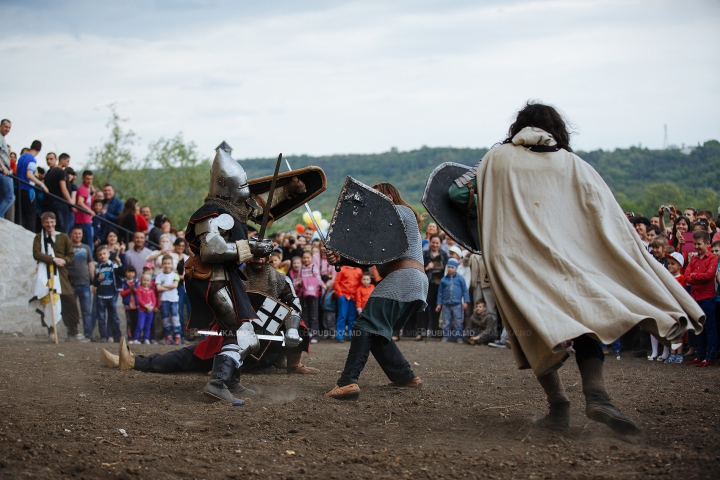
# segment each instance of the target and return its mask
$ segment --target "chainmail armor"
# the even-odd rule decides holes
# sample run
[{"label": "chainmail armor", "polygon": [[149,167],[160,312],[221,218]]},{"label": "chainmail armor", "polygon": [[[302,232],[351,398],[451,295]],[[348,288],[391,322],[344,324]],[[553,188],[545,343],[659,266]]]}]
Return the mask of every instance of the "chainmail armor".
[{"label": "chainmail armor", "polygon": [[471,182],[476,176],[477,171],[479,167],[481,160],[472,168],[472,170],[464,174],[455,180],[454,182],[456,186],[461,188],[465,186]]},{"label": "chainmail armor", "polygon": [[268,264],[263,264],[263,268],[259,271],[247,264],[241,269],[247,278],[247,280],[242,280],[246,290],[258,291],[279,299],[285,286],[285,282],[274,268]]},{"label": "chainmail armor", "polygon": [[209,196],[205,198],[204,203],[220,206],[230,213],[236,220],[246,224],[250,213],[252,209],[245,204],[239,205],[233,204],[232,202],[216,197],[211,197]]}]

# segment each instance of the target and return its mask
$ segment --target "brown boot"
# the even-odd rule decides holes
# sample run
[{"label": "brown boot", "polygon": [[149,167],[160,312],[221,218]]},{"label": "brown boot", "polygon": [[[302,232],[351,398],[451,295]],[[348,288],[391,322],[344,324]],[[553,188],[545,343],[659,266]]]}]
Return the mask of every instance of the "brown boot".
[{"label": "brown boot", "polygon": [[301,363],[301,358],[302,352],[295,352],[293,353],[286,353],[287,363],[287,373],[306,374],[313,375],[319,373],[319,370],[315,368],[303,366]]},{"label": "brown boot", "polygon": [[332,398],[340,400],[354,400],[359,397],[360,389],[358,384],[354,383],[341,387],[336,385],[331,391],[324,394],[325,398],[326,397]]},{"label": "brown boot", "polygon": [[100,355],[100,361],[106,366],[110,368],[119,368],[119,357],[116,355],[111,354],[111,353],[104,349],[102,349]]},{"label": "brown boot", "polygon": [[583,392],[586,398],[586,415],[590,419],[607,425],[616,432],[626,435],[639,435],[641,431],[635,423],[612,404],[606,388],[603,376],[603,362],[595,358],[590,358],[579,364],[579,368],[582,380]]},{"label": "brown boot", "polygon": [[399,383],[391,382],[387,385],[391,387],[404,388],[418,388],[422,386],[422,381],[419,376],[418,378],[417,376],[410,381],[406,383]]},{"label": "brown boot", "polygon": [[119,354],[119,366],[120,370],[133,370],[135,363],[135,356],[130,351],[128,346],[127,346],[125,337],[122,337],[120,341]]},{"label": "brown boot", "polygon": [[570,428],[570,417],[569,413],[570,403],[565,393],[564,387],[557,371],[557,370],[542,376],[537,377],[546,394],[549,405],[549,413],[544,417],[536,421],[535,424],[541,427],[556,430],[562,430]]}]

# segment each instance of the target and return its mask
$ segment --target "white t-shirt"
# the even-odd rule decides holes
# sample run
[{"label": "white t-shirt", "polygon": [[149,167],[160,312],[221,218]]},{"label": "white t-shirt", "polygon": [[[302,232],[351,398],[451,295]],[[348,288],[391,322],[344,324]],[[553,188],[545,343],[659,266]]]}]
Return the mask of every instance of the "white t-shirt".
[{"label": "white t-shirt", "polygon": [[[179,282],[179,275],[175,272],[166,273],[161,273],[156,276],[155,281],[156,285],[170,285],[175,282]],[[160,299],[162,301],[175,302],[179,302],[179,297],[178,290],[176,287],[175,289],[161,292]]]}]

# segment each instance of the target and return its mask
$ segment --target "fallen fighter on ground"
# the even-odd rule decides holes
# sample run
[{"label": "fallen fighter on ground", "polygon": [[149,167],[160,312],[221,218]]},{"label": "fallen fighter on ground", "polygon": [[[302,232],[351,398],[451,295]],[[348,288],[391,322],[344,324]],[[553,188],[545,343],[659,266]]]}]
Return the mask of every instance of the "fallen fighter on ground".
[{"label": "fallen fighter on ground", "polygon": [[[222,337],[209,336],[198,344],[171,351],[163,354],[135,355],[128,349],[124,337],[121,341],[118,355],[114,355],[106,350],[101,350],[100,359],[106,366],[123,370],[135,370],[156,373],[167,373],[201,371],[206,372],[212,370],[214,354],[221,348]],[[275,366],[282,367],[286,358],[287,373],[304,374],[316,374],[320,370],[301,365],[302,351],[308,351],[309,333],[306,328],[301,328],[299,332],[302,342],[296,347],[284,347],[278,342],[272,341],[259,360],[251,356],[246,357],[240,369],[235,369],[225,385],[232,394],[249,396],[255,394],[254,390],[244,387],[240,382],[240,373]],[[260,291],[280,300],[300,314],[300,303],[288,278],[275,270],[267,263],[265,258],[255,259],[253,258],[241,269],[247,278],[243,282],[248,290]],[[285,331],[286,326],[282,326],[280,331]]]}]

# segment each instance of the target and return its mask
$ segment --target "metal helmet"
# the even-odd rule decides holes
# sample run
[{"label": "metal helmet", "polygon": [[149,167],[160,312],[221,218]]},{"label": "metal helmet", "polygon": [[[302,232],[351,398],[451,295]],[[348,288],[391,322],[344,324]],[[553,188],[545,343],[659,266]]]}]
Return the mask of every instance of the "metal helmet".
[{"label": "metal helmet", "polygon": [[246,173],[239,163],[232,158],[227,152],[221,149],[218,149],[212,165],[210,179],[209,196],[216,197],[229,201],[237,205],[241,205],[249,198],[250,194]]}]

